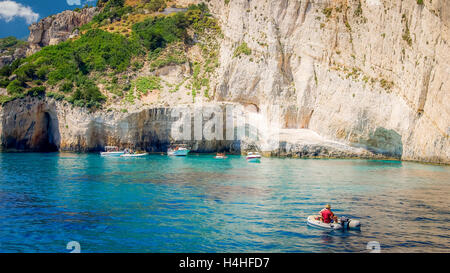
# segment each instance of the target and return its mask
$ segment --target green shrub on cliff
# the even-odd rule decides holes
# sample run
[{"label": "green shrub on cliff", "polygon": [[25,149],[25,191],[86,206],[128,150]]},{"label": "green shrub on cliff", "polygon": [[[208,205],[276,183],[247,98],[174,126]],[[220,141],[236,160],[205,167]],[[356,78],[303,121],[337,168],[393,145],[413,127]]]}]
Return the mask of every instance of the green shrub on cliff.
[{"label": "green shrub on cliff", "polygon": [[219,32],[219,27],[215,19],[213,19],[211,14],[209,13],[208,8],[205,3],[201,3],[197,5],[190,5],[185,15],[187,21],[193,28],[197,33],[202,33],[206,31],[214,31]]},{"label": "green shrub on cliff", "polygon": [[0,95],[0,105],[3,105],[8,102],[12,100],[13,98],[9,96],[5,95]]},{"label": "green shrub on cliff", "polygon": [[37,69],[35,74],[38,79],[42,80],[46,80],[47,78],[47,76],[50,71],[50,67],[45,65],[43,66],[42,66]]},{"label": "green shrub on cliff", "polygon": [[34,87],[28,90],[27,89],[26,95],[37,97],[38,96],[44,96],[46,88],[43,86],[37,86],[39,87]]},{"label": "green shrub on cliff", "polygon": [[64,93],[71,93],[73,89],[73,83],[71,81],[67,81],[67,80],[63,82],[60,87],[59,90]]},{"label": "green shrub on cliff", "polygon": [[69,99],[69,103],[70,102],[77,106],[82,107],[101,107],[101,103],[105,101],[106,97],[101,93],[95,83],[91,80],[83,78],[83,80],[79,80],[79,84],[76,90]]},{"label": "green shrub on cliff", "polygon": [[120,18],[124,15],[131,12],[133,8],[129,6],[125,6],[125,0],[110,0],[108,1],[98,1],[97,6],[99,7],[103,7],[103,8],[100,13],[95,16],[92,20],[92,23],[96,23],[101,25],[105,20],[107,20],[112,21]]},{"label": "green shrub on cliff", "polygon": [[187,37],[187,32],[186,30],[189,24],[184,14],[185,13],[177,13],[170,16],[165,16],[151,17],[139,23],[133,25],[132,29],[133,31],[133,38],[148,50],[155,50],[159,48],[163,48],[167,45],[173,42],[183,40]]},{"label": "green shrub on cliff", "polygon": [[156,76],[152,76],[148,77],[141,77],[137,79],[133,82],[132,88],[136,87],[136,90],[140,93],[146,95],[149,91],[158,90],[162,88],[161,82],[161,78],[160,78]]},{"label": "green shrub on cliff", "polygon": [[10,36],[9,37],[3,38],[0,39],[0,50],[5,50],[12,47],[19,45],[25,44],[25,42],[16,38],[17,37]]},{"label": "green shrub on cliff", "polygon": [[66,97],[62,94],[54,92],[48,92],[47,91],[46,96],[50,98],[54,98],[56,100],[64,100],[65,98]]},{"label": "green shrub on cliff", "polygon": [[154,12],[159,11],[163,11],[166,7],[166,0],[144,0],[142,1],[144,4],[144,8],[150,11]]},{"label": "green shrub on cliff", "polygon": [[[161,15],[150,17],[133,25],[131,36],[116,34],[95,28],[121,18],[129,12],[140,12],[132,7],[124,5],[125,1],[121,0],[101,0],[98,5],[102,10],[82,33],[79,38],[61,43],[57,45],[45,47],[40,51],[24,59],[16,61],[0,69],[0,85],[7,87],[9,97],[22,97],[26,95],[42,95],[45,91],[45,87],[56,87],[60,90],[46,95],[60,99],[64,98],[76,105],[86,107],[99,107],[107,99],[100,91],[97,84],[104,80],[107,73],[113,82],[108,84],[103,83],[104,89],[120,97],[132,97],[134,90],[130,90],[133,83],[138,93],[145,93],[150,90],[162,88],[159,77],[133,80],[136,76],[135,71],[140,71],[144,65],[143,56],[148,54],[150,61],[150,68],[155,69],[172,64],[180,64],[188,61],[185,52],[185,42],[191,42],[187,29],[191,28],[196,34],[211,33],[218,30],[218,25],[208,12],[206,5],[191,5],[186,12],[180,12],[165,16]],[[166,0],[148,0],[140,3],[137,8],[154,9],[160,9],[166,6]],[[195,83],[199,82],[198,87],[206,85],[207,77],[203,74],[210,71],[206,68],[198,73]],[[198,35],[198,43],[201,47],[203,55],[205,39]],[[10,75],[15,75],[15,81],[9,81]],[[37,85],[43,88],[29,88]],[[122,80],[118,80],[122,76],[127,76]],[[211,59],[207,63],[214,63]]]},{"label": "green shrub on cliff", "polygon": [[149,55],[149,59],[152,61],[150,65],[151,72],[152,71],[162,67],[169,65],[177,65],[185,63],[188,61],[185,51],[183,47],[184,43],[178,43],[168,46],[164,51],[158,50],[154,51]]},{"label": "green shrub on cliff", "polygon": [[7,79],[0,79],[0,86],[1,88],[5,88],[9,85],[10,81]]},{"label": "green shrub on cliff", "polygon": [[8,37],[0,39],[0,56],[3,55],[12,55],[17,48],[23,47],[26,43],[25,41],[20,40],[15,37],[11,36]]},{"label": "green shrub on cliff", "polygon": [[24,83],[16,79],[12,81],[11,81],[7,87],[7,91],[9,95],[18,95],[22,94],[25,88],[24,87]]},{"label": "green shrub on cliff", "polygon": [[15,70],[22,64],[23,60],[24,59],[19,59],[14,61],[9,65],[3,66],[0,70],[0,76],[2,76],[9,77],[14,70]]},{"label": "green shrub on cliff", "polygon": [[93,71],[103,71],[107,69],[112,69],[118,72],[126,70],[130,63],[131,57],[135,55],[139,52],[139,46],[135,43],[118,34],[113,34],[97,29],[89,31],[79,39],[75,41],[67,41],[54,46],[47,46],[37,53],[25,59],[25,64],[13,71],[21,81],[28,81],[34,79],[40,79],[44,80],[48,78],[48,83],[54,85],[64,79],[72,81],[76,80],[78,75],[86,75]]},{"label": "green shrub on cliff", "polygon": [[244,42],[236,48],[234,52],[233,57],[240,57],[242,54],[249,55],[253,52],[252,51],[248,46],[246,42]]},{"label": "green shrub on cliff", "polygon": [[14,71],[14,74],[16,74],[18,79],[22,82],[30,81],[36,78],[36,70],[37,66],[32,63],[26,63],[24,64]]}]

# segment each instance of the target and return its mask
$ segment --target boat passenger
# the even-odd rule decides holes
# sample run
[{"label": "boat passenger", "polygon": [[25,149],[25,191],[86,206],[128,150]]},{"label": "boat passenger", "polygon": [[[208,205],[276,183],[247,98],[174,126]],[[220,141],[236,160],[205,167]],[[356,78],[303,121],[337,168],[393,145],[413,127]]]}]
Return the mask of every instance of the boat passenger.
[{"label": "boat passenger", "polygon": [[324,209],[321,210],[319,214],[321,215],[319,217],[322,222],[327,223],[331,223],[333,220],[336,224],[338,222],[337,218],[331,210],[331,206],[328,204],[327,204]]}]

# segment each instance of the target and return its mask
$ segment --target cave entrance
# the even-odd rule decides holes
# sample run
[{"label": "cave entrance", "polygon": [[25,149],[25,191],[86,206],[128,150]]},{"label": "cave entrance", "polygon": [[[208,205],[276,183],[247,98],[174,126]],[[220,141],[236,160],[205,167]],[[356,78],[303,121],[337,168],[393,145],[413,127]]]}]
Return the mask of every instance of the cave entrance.
[{"label": "cave entrance", "polygon": [[39,151],[44,152],[54,152],[58,151],[58,146],[57,142],[58,136],[58,129],[57,122],[51,118],[50,114],[46,111],[43,116],[42,125],[42,130],[41,139],[39,147]]}]

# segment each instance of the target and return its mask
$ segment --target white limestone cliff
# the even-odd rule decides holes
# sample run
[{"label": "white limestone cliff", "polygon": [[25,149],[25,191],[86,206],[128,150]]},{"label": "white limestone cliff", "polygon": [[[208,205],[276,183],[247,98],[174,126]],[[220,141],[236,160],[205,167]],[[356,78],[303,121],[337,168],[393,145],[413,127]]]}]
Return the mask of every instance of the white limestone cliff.
[{"label": "white limestone cliff", "polygon": [[[446,1],[425,1],[424,5],[418,5],[416,0],[400,1],[365,0],[341,1],[305,1],[283,0],[261,1],[234,0],[227,4],[223,1],[210,1],[211,9],[220,20],[224,36],[221,49],[220,69],[216,92],[216,99],[258,105],[277,104],[284,107],[283,122],[285,128],[295,129],[308,128],[329,139],[394,155],[401,155],[401,159],[450,163],[450,47],[449,43],[450,7]],[[233,58],[233,53],[244,41],[252,51],[249,56],[242,54],[240,58]]]},{"label": "white limestone cliff", "polygon": [[[343,157],[391,157],[418,161],[450,164],[450,47],[449,43],[450,6],[446,0],[425,1],[421,5],[415,0],[347,0],[314,1],[310,0],[210,0],[208,4],[212,13],[219,20],[223,37],[220,41],[219,66],[211,83],[213,95],[210,99],[196,98],[195,106],[207,103],[221,105],[226,104],[243,105],[263,114],[274,123],[280,121],[281,133],[279,138],[282,145],[277,150],[265,151],[277,155]],[[50,114],[50,120],[58,118],[59,150],[93,150],[109,144],[132,145],[159,152],[170,140],[168,134],[170,108],[187,102],[187,99],[165,97],[162,90],[152,106],[141,104],[130,106],[127,114],[116,111],[93,113],[51,100],[22,102],[29,105],[15,106],[21,109],[32,108],[42,102],[46,105],[41,112]],[[15,101],[0,109],[3,122],[0,128],[3,144],[17,124],[9,122]],[[212,151],[219,148],[233,150],[236,143],[199,141],[191,143],[200,151]],[[264,150],[261,145],[270,138],[254,142],[241,141],[239,151],[255,149]],[[239,54],[238,48],[246,48],[247,52]],[[201,2],[185,0],[183,4]],[[278,106],[281,111],[279,116],[275,110]],[[180,81],[175,77],[167,81]]]}]

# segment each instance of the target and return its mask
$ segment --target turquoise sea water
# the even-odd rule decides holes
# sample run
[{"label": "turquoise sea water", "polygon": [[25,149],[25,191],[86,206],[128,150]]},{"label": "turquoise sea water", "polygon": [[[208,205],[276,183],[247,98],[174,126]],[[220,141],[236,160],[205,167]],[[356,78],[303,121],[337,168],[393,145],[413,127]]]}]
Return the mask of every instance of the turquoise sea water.
[{"label": "turquoise sea water", "polygon": [[[225,160],[215,160],[212,155],[190,155],[186,159],[155,155],[144,158],[104,158],[94,154],[72,154],[60,153],[38,154],[16,154],[2,153],[0,159],[0,252],[70,252],[66,248],[68,241],[80,242],[82,252],[367,252],[366,248],[368,241],[379,241],[382,252],[450,252],[450,167],[405,162],[354,160],[315,160],[264,158],[260,164],[247,163],[244,157],[232,156]],[[336,214],[358,219],[362,222],[361,231],[330,232],[306,226],[305,218],[318,212],[327,203],[331,203]]]}]

